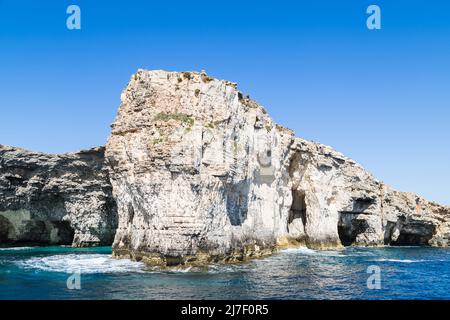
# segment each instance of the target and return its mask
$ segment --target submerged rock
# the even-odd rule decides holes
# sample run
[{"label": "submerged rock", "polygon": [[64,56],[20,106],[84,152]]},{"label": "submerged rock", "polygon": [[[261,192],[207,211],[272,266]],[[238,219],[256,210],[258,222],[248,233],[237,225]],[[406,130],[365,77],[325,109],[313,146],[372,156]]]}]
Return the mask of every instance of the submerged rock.
[{"label": "submerged rock", "polygon": [[112,243],[117,225],[117,209],[111,193],[111,187],[108,176],[108,171],[104,165],[104,147],[73,153],[58,155],[53,155],[28,151],[22,149],[0,145],[0,246],[23,245],[70,245],[77,246],[108,245]]},{"label": "submerged rock", "polygon": [[192,265],[218,261],[238,261],[269,254],[276,248],[297,245],[306,245],[313,248],[336,248],[348,245],[448,245],[450,208],[431,203],[413,194],[398,192],[376,180],[358,164],[327,146],[294,137],[293,132],[274,123],[263,108],[237,90],[236,84],[211,78],[204,73],[186,72],[145,71],[140,70],[132,78],[122,96],[122,102],[106,148],[106,157],[110,167],[110,177],[118,207],[119,223],[113,246],[114,254],[119,257],[128,257],[155,265],[187,264]]}]

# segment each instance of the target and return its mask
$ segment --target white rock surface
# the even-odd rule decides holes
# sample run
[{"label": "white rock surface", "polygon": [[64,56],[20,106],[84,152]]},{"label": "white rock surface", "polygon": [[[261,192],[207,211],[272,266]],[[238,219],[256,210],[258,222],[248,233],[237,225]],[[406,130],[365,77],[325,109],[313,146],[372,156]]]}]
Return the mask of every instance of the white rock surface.
[{"label": "white rock surface", "polygon": [[115,255],[145,260],[148,264],[202,264],[211,261],[234,261],[264,255],[281,246],[304,244],[314,248],[335,248],[343,245],[427,244],[444,246],[448,244],[450,209],[427,201],[415,195],[397,192],[375,179],[358,164],[327,146],[294,137],[293,132],[275,124],[262,107],[242,95],[236,88],[236,84],[211,78],[204,73],[187,72],[183,73],[139,70],[131,79],[121,98],[122,102],[106,148],[106,157],[110,167],[110,177],[118,207],[119,225],[113,246]]}]

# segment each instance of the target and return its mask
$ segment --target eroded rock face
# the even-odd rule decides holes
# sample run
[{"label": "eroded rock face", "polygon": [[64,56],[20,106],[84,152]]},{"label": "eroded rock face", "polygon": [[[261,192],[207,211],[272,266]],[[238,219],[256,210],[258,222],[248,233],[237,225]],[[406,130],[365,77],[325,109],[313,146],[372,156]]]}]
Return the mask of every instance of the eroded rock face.
[{"label": "eroded rock face", "polygon": [[327,146],[297,138],[295,143],[291,148],[293,153],[291,166],[292,188],[294,194],[300,194],[304,195],[305,216],[303,224],[308,246],[320,248],[329,243],[340,243],[345,246],[350,245],[375,246],[382,245],[424,245],[447,246],[450,235],[449,231],[450,221],[450,208],[430,202],[414,194],[397,191],[377,180],[357,163]]},{"label": "eroded rock face", "polygon": [[117,210],[111,192],[107,169],[104,165],[104,148],[97,148],[76,153],[70,153],[59,155],[52,155],[28,151],[22,149],[0,145],[0,246],[23,245],[71,244],[75,246],[111,245],[117,225]]},{"label": "eroded rock face", "polygon": [[118,204],[119,224],[113,247],[115,255],[141,259],[150,264],[201,264],[211,261],[235,261],[266,254],[281,246],[304,244],[314,248],[334,248],[347,245],[418,244],[447,245],[449,234],[449,208],[430,203],[414,195],[396,192],[375,179],[358,164],[326,146],[296,138],[292,131],[274,124],[263,108],[248,98],[244,98],[233,83],[210,78],[205,73],[183,73],[140,70],[131,80],[121,98],[122,102],[106,148],[106,157],[109,164],[113,194]]}]

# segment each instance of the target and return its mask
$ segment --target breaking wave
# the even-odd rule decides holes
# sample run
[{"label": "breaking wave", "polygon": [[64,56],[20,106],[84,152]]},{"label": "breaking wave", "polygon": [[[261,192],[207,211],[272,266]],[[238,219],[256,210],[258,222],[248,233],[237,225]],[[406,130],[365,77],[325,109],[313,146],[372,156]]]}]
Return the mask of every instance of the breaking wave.
[{"label": "breaking wave", "polygon": [[282,250],[279,252],[286,253],[299,253],[312,255],[313,254],[317,254],[318,252],[314,250],[310,249],[306,247],[300,247],[298,248],[290,248]]},{"label": "breaking wave", "polygon": [[83,274],[106,273],[145,272],[145,265],[141,262],[135,262],[135,261],[115,259],[108,255],[102,254],[70,254],[66,255],[55,255],[43,257],[34,257],[17,262],[17,265],[25,269],[31,269],[52,272],[59,272],[66,273],[79,272]]},{"label": "breaking wave", "polygon": [[419,260],[401,259],[386,259],[382,258],[384,259],[377,259],[373,261],[380,262],[388,262],[405,263],[415,263],[424,262],[428,262],[431,260]]},{"label": "breaking wave", "polygon": [[310,249],[306,247],[300,247],[298,248],[293,248],[285,249],[280,251],[281,253],[296,254],[327,257],[334,257],[343,258],[351,256],[360,256],[363,254],[359,253],[353,254],[349,254],[349,252],[345,252],[341,250],[316,250]]}]

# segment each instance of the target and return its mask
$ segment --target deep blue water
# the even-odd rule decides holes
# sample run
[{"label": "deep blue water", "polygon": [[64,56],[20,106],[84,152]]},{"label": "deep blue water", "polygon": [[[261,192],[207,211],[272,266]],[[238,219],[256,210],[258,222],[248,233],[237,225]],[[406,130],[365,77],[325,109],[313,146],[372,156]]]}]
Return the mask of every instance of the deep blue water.
[{"label": "deep blue water", "polygon": [[[111,247],[95,248],[42,247],[30,248],[0,249],[0,299],[450,299],[450,250],[435,248],[390,247],[380,248],[347,248],[341,251],[315,251],[308,249],[291,249],[276,254],[268,258],[237,265],[215,265],[206,270],[185,270],[173,269],[164,271],[148,269],[143,264],[126,260],[116,260],[111,258]],[[368,289],[367,284],[369,266],[378,266],[380,271],[380,289]],[[71,290],[67,289],[67,278],[74,272],[80,272],[80,289]]]}]

